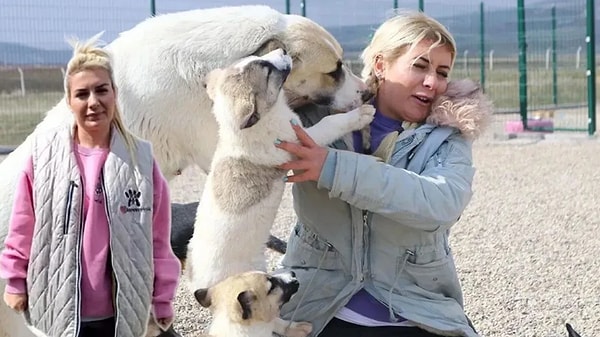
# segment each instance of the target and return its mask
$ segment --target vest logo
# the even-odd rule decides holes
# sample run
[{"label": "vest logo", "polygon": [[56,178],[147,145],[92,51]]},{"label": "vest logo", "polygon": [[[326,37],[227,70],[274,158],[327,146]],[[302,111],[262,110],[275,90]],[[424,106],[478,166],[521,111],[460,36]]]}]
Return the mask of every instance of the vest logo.
[{"label": "vest logo", "polygon": [[139,207],[140,205],[139,199],[141,195],[141,192],[135,190],[129,189],[129,190],[125,192],[125,195],[128,199],[128,207],[134,206]]},{"label": "vest logo", "polygon": [[140,207],[141,205],[140,200],[141,196],[141,192],[133,189],[129,189],[124,193],[127,200],[127,206],[120,206],[120,210],[123,214],[131,212],[136,212],[151,211],[151,207]]}]

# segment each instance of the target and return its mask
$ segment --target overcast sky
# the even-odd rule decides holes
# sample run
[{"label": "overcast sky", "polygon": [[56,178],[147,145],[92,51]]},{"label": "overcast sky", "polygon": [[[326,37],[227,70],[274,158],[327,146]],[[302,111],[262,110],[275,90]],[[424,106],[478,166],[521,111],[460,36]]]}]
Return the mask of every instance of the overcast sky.
[{"label": "overcast sky", "polygon": [[[150,0],[102,0],[98,1],[82,0],[0,0],[0,42],[13,42],[46,49],[68,49],[64,37],[73,36],[84,38],[104,30],[103,40],[110,41],[116,37],[119,32],[130,28],[150,15]],[[389,15],[393,5],[393,0],[306,0],[306,16],[327,27],[360,24],[376,24],[382,21]],[[241,0],[156,0],[156,13],[165,13],[185,10],[233,5],[264,4],[282,12],[286,10],[285,0],[265,0],[259,1]],[[434,16],[467,11],[479,11],[479,0],[424,0],[425,11]],[[513,6],[517,0],[484,0],[486,8]],[[419,0],[397,0],[399,7],[417,9]],[[290,0],[292,14],[301,14],[301,0]]]}]

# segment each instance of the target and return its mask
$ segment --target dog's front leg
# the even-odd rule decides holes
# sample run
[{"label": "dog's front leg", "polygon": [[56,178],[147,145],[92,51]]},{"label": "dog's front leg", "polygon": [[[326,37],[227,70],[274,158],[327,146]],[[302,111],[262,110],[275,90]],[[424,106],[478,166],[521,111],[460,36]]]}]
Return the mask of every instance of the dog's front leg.
[{"label": "dog's front leg", "polygon": [[353,131],[361,129],[370,124],[374,117],[375,109],[372,105],[366,105],[366,104],[346,113],[342,113],[330,115],[323,118],[316,124],[306,129],[306,131],[313,140],[318,144],[324,146],[332,143],[336,140]]},{"label": "dog's front leg", "polygon": [[292,337],[305,337],[309,335],[312,331],[312,324],[308,322],[292,322],[285,320],[281,318],[275,318],[275,325],[274,332],[281,336]]}]

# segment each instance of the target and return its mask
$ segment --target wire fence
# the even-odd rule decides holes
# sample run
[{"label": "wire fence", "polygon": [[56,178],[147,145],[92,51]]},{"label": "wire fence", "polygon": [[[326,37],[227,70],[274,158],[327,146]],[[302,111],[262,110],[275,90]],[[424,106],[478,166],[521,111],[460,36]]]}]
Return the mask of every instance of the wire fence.
[{"label": "wire fence", "polygon": [[[326,1],[304,0],[272,0],[263,2],[284,13],[304,15],[322,25],[334,35],[344,47],[346,61],[356,73],[360,73],[362,65],[358,57],[379,24],[392,15],[394,8],[420,9],[444,23],[456,38],[459,51],[452,78],[468,77],[479,81],[494,101],[497,114],[509,114],[525,123],[536,118],[551,119],[553,130],[571,130],[593,134],[595,130],[595,89],[590,86],[590,70],[595,74],[595,66],[590,66],[590,48],[595,46],[595,34],[590,34],[588,17],[593,16],[593,0],[577,0],[550,2],[542,1],[504,0],[483,2],[474,0],[447,1],[443,0],[336,0]],[[103,40],[110,42],[119,34],[152,15],[199,8],[250,4],[252,1],[230,0],[203,2],[187,0],[122,1],[110,0],[99,3],[82,5],[74,0],[64,0],[60,4],[38,0],[4,0],[0,14],[0,145],[17,145],[31,132],[47,111],[63,97],[64,66],[71,54],[65,40],[69,36],[87,37],[104,30]]]}]

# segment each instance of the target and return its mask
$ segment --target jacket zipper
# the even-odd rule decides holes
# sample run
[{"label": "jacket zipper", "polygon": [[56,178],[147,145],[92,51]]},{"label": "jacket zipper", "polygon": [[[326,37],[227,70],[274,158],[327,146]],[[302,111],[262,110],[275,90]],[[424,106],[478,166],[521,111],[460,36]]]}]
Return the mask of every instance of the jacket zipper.
[{"label": "jacket zipper", "polygon": [[69,185],[67,193],[67,202],[65,206],[65,210],[63,228],[63,235],[66,235],[68,232],[69,223],[71,218],[71,212],[72,202],[74,191],[74,189],[79,186],[72,179],[69,183]]},{"label": "jacket zipper", "polygon": [[109,244],[112,273],[114,279],[115,287],[114,294],[115,301],[114,305],[115,313],[115,333],[114,337],[118,337],[117,336],[119,321],[119,307],[118,303],[119,299],[118,295],[119,287],[119,282],[116,274],[114,268],[114,256],[112,248],[112,225],[110,213],[108,204],[108,198],[105,183],[103,169],[100,174],[102,189],[104,200],[105,211],[109,227]]},{"label": "jacket zipper", "polygon": [[[79,216],[80,222],[79,220],[78,239],[78,244],[77,249],[78,253],[76,258],[77,260],[77,269],[76,278],[77,282],[76,303],[76,323],[75,336],[79,336],[81,321],[81,277],[82,273],[81,258],[83,235],[83,230],[84,220],[83,216],[84,210],[84,202],[85,194],[82,190],[81,199],[81,204]],[[80,176],[80,185],[83,186],[83,180]],[[76,186],[78,186],[72,181],[71,183]]]},{"label": "jacket zipper", "polygon": [[363,283],[365,278],[364,273],[365,275],[364,267],[365,261],[368,261],[370,257],[370,249],[368,246],[368,241],[369,241],[368,237],[369,233],[368,234],[369,229],[368,224],[369,210],[362,210],[363,220],[363,230],[362,241],[364,252],[362,255],[361,266],[360,270],[361,274],[360,278],[360,282]]}]

